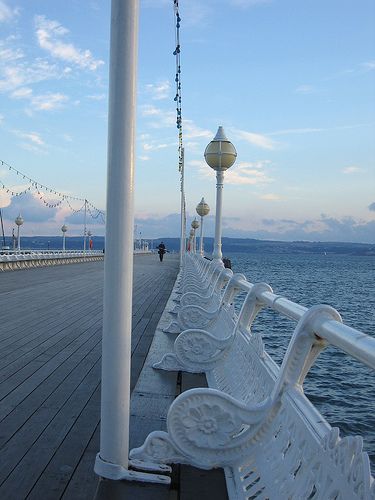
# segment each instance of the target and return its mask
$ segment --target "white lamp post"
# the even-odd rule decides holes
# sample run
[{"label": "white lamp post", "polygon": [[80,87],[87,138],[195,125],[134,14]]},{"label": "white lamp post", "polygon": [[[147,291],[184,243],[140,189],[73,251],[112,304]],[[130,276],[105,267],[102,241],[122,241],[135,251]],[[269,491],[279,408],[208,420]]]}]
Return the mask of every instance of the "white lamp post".
[{"label": "white lamp post", "polygon": [[203,217],[209,214],[210,209],[208,205],[205,201],[203,197],[201,201],[198,205],[197,204],[196,211],[201,218],[200,227],[200,254],[203,258],[204,255],[203,240]]},{"label": "white lamp post", "polygon": [[194,232],[193,237],[193,253],[196,253],[196,230],[199,226],[199,222],[195,219],[194,219],[191,224],[191,228],[192,227]]},{"label": "white lamp post", "polygon": [[20,251],[21,247],[20,246],[20,226],[24,223],[24,219],[22,217],[20,213],[15,220],[15,224],[17,225],[17,251]]},{"label": "white lamp post", "polygon": [[236,150],[232,143],[226,137],[222,126],[219,126],[216,136],[214,138],[207,146],[204,154],[207,164],[216,171],[216,177],[217,181],[216,188],[216,206],[215,229],[215,239],[213,253],[212,255],[213,259],[222,259],[221,245],[221,233],[222,211],[222,194],[224,178],[224,172],[234,164],[237,154]]},{"label": "white lamp post", "polygon": [[63,243],[62,250],[65,251],[66,249],[66,233],[68,229],[66,225],[64,224],[61,228],[61,230],[63,234]]},{"label": "white lamp post", "polygon": [[192,228],[189,233],[189,252],[192,253],[193,253],[193,243],[194,235],[194,231]]}]

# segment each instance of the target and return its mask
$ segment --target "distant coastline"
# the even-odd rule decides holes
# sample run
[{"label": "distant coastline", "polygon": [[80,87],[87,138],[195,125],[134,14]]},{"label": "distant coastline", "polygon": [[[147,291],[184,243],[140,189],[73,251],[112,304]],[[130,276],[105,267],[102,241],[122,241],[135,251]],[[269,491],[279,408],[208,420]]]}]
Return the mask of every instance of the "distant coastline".
[{"label": "distant coastline", "polygon": [[[297,241],[287,242],[283,241],[261,240],[245,238],[230,238],[224,237],[222,240],[223,248],[223,254],[229,257],[233,253],[255,253],[290,254],[302,254],[307,253],[351,255],[375,256],[375,244],[342,242],[317,242]],[[25,236],[21,238],[21,247],[24,249],[41,249],[45,250],[49,249],[53,250],[62,248],[62,237],[54,236]],[[168,250],[178,252],[180,247],[180,242],[179,238],[158,238],[153,240],[145,238],[145,241],[149,241],[151,246],[154,248],[163,240]],[[67,250],[75,250],[83,248],[83,236],[66,237],[66,246]],[[92,236],[94,250],[102,250],[105,246],[103,236]],[[212,252],[213,244],[213,238],[208,237],[204,239],[205,245],[205,249],[207,253]],[[6,244],[12,248],[12,243],[9,237],[6,240]]]}]

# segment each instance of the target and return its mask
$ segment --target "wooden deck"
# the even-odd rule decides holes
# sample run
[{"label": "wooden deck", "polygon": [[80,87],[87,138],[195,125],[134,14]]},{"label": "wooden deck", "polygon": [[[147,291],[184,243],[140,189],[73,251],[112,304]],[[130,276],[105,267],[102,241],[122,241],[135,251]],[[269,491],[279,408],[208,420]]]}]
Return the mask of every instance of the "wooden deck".
[{"label": "wooden deck", "polygon": [[[93,471],[94,458],[99,449],[100,392],[100,371],[102,311],[103,262],[96,262],[0,273],[0,499],[92,499],[96,491],[98,480]],[[174,283],[178,268],[178,258],[168,255],[161,265],[155,256],[136,256],[134,267],[132,356],[131,388],[135,387],[158,322]]]}]

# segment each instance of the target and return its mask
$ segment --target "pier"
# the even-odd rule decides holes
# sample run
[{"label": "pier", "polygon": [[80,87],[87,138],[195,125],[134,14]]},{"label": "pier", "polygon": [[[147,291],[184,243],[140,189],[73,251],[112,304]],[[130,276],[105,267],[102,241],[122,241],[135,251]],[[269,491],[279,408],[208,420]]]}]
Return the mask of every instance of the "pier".
[{"label": "pier", "polygon": [[[98,487],[98,477],[93,470],[95,456],[99,448],[102,313],[103,277],[103,261],[2,272],[0,282],[0,463],[0,499],[92,499]],[[134,261],[131,391],[136,384],[156,328],[175,281],[179,264],[177,256],[169,255],[161,265],[156,255],[136,255]]]}]

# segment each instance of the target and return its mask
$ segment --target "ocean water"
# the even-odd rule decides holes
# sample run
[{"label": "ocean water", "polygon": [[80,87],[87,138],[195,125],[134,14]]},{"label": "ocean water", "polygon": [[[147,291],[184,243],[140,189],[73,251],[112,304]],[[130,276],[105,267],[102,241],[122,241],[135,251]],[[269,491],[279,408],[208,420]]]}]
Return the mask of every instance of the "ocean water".
[{"label": "ocean water", "polygon": [[[319,304],[328,304],[337,309],[346,324],[375,337],[375,256],[361,256],[310,254],[234,254],[230,255],[233,271],[243,273],[251,283],[265,282],[272,286],[274,292],[307,307]],[[361,435],[364,440],[364,448],[369,453],[373,474],[375,470],[375,372],[330,345],[320,355],[305,380],[304,387],[305,394],[331,425],[340,427],[342,435]],[[253,330],[261,333],[267,350],[276,363],[280,365],[296,323],[280,316],[272,311],[263,310],[254,321]]]}]

